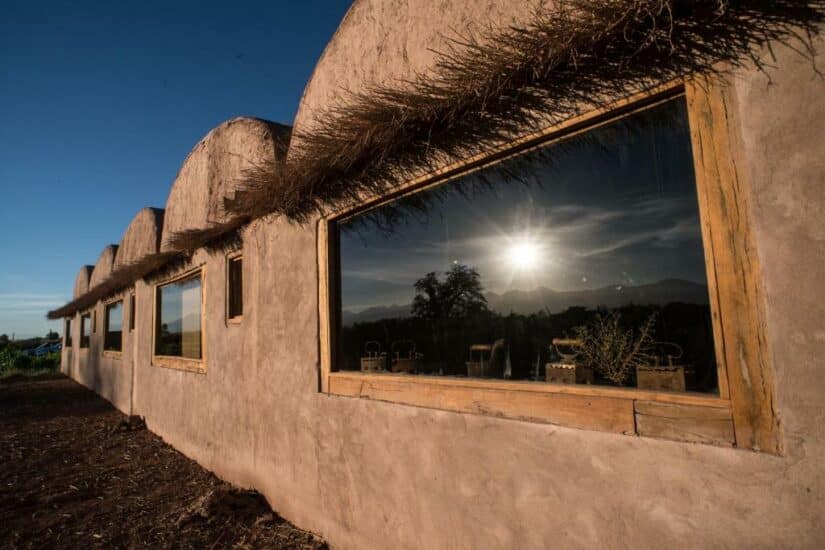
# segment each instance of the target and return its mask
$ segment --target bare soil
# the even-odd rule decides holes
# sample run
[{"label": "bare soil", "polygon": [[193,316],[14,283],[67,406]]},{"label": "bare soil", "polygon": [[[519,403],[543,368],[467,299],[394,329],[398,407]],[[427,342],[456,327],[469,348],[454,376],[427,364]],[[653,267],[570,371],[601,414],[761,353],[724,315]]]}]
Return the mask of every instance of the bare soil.
[{"label": "bare soil", "polygon": [[141,420],[124,416],[96,394],[62,376],[30,378],[21,376],[0,380],[0,548],[118,547],[123,548],[254,548],[323,549],[327,544],[313,535],[296,528],[273,512],[259,493],[238,489],[220,480],[146,430]]}]

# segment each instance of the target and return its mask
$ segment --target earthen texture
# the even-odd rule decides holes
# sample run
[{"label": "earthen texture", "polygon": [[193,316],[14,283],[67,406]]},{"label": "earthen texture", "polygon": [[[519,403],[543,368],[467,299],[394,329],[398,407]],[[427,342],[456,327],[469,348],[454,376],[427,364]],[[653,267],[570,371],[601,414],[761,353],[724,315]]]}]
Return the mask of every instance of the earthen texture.
[{"label": "earthen texture", "polygon": [[161,244],[161,251],[171,251],[170,239],[174,234],[192,230],[200,230],[229,221],[229,217],[224,208],[224,199],[233,197],[235,188],[246,170],[282,157],[289,128],[281,125],[258,119],[239,117],[226,122],[214,129],[196,145],[184,162],[172,186],[166,205]]},{"label": "earthen texture", "polygon": [[136,263],[160,251],[160,243],[163,224],[164,210],[155,208],[143,208],[135,216],[122,237],[114,264],[114,271]]},{"label": "earthen texture", "polygon": [[105,247],[98,259],[91,274],[89,282],[89,289],[93,288],[107,279],[112,273],[118,251],[118,245],[111,244]]},{"label": "earthen texture", "polygon": [[[244,318],[238,325],[225,322],[226,256],[198,250],[188,267],[201,266],[205,274],[205,374],[152,366],[153,287],[137,282],[137,330],[125,335],[121,359],[102,357],[102,333],[93,334],[90,350],[66,350],[66,371],[122,408],[144,416],[150,429],[224,479],[260,490],[284,517],[325,537],[335,548],[658,548],[662,546],[724,548],[822,547],[825,543],[825,469],[825,413],[822,406],[825,302],[821,299],[825,250],[822,136],[825,121],[822,83],[807,60],[778,45],[771,83],[758,70],[741,71],[731,79],[730,95],[736,99],[730,131],[741,136],[743,153],[739,167],[752,199],[751,219],[763,272],[768,346],[774,353],[777,405],[785,439],[783,457],[706,445],[609,434],[320,394],[317,224],[295,225],[279,219],[257,220],[244,230]],[[471,3],[380,1],[357,1],[324,54],[305,93],[295,126],[307,128],[315,113],[340,97],[340,90],[407,76],[428,67],[443,35],[489,21],[501,23],[528,11],[529,3],[490,1]],[[208,224],[229,179],[222,164],[236,157],[209,152],[220,140],[207,137],[188,159],[170,195],[164,233]],[[259,151],[260,140],[227,138],[237,149]],[[825,52],[825,40],[819,38],[815,47]],[[79,322],[74,322],[75,342],[79,341]]]},{"label": "earthen texture", "polygon": [[94,266],[88,265],[83,265],[80,269],[76,277],[73,289],[73,298],[77,298],[89,291],[89,283]]}]

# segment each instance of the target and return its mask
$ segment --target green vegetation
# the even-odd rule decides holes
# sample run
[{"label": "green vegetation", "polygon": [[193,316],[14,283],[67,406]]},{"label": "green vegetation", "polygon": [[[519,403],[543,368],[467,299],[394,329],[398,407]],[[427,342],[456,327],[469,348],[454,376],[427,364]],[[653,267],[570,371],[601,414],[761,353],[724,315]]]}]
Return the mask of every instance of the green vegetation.
[{"label": "green vegetation", "polygon": [[30,375],[38,375],[56,373],[59,371],[60,359],[60,352],[53,352],[37,357],[29,355],[9,344],[4,345],[0,343],[0,378],[4,378],[15,374]]}]

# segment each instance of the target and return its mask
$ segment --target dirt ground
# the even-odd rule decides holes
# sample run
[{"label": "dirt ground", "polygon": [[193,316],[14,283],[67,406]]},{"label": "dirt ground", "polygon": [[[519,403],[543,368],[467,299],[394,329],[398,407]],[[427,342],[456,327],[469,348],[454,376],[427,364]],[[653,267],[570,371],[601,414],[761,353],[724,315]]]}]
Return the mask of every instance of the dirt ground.
[{"label": "dirt ground", "polygon": [[94,393],[64,377],[30,378],[18,376],[0,381],[0,548],[124,547],[129,548],[265,548],[314,549],[327,548],[325,543],[311,534],[296,528],[273,512],[259,493],[237,489],[223,482],[163,442],[138,422],[132,422]]}]

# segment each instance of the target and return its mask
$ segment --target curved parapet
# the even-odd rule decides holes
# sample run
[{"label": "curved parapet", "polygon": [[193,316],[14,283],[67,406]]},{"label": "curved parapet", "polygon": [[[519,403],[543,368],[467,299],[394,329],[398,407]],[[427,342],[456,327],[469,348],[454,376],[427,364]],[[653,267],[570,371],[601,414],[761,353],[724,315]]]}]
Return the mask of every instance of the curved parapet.
[{"label": "curved parapet", "polygon": [[166,204],[160,250],[166,252],[183,249],[175,238],[181,235],[202,232],[206,234],[214,228],[232,221],[224,207],[224,200],[233,198],[236,188],[246,171],[270,164],[283,158],[290,132],[289,127],[255,118],[239,117],[223,123],[208,133],[186,158],[173,184]]},{"label": "curved parapet", "polygon": [[113,266],[114,271],[139,264],[159,252],[163,226],[164,213],[163,209],[146,207],[140,210],[129,225],[120,242]]},{"label": "curved parapet", "polygon": [[100,255],[98,260],[93,269],[89,282],[89,290],[93,289],[98,286],[109,278],[113,272],[114,264],[118,251],[118,245],[110,244],[104,248]]},{"label": "curved parapet", "polygon": [[73,292],[73,299],[76,299],[88,292],[90,285],[90,280],[94,267],[90,265],[85,265],[80,268],[75,280]]},{"label": "curved parapet", "polygon": [[318,62],[303,94],[295,120],[295,135],[313,131],[317,123],[322,122],[330,109],[347,102],[348,92],[360,93],[373,86],[396,87],[431,72],[439,52],[447,52],[455,44],[452,40],[482,34],[491,27],[504,27],[528,20],[540,2],[535,0],[520,2],[509,0],[479,0],[475,2],[445,2],[434,0],[357,0],[349,10]]}]

